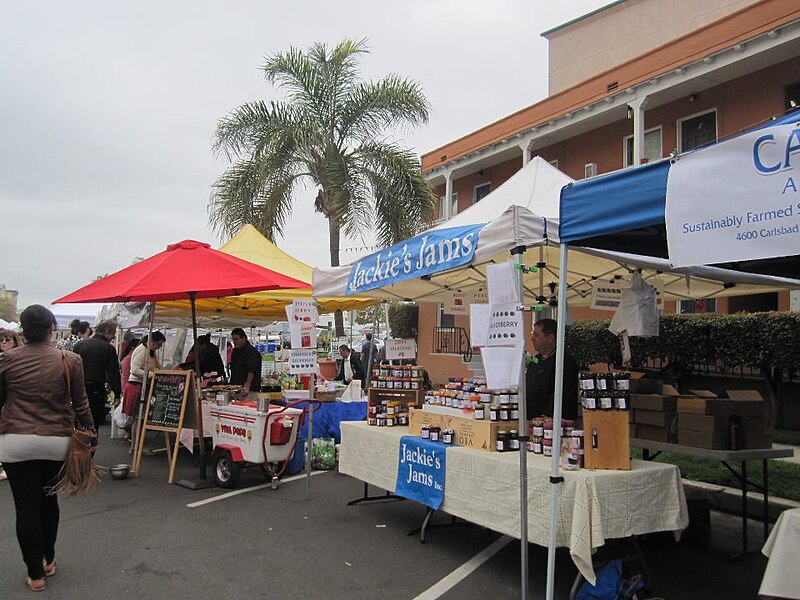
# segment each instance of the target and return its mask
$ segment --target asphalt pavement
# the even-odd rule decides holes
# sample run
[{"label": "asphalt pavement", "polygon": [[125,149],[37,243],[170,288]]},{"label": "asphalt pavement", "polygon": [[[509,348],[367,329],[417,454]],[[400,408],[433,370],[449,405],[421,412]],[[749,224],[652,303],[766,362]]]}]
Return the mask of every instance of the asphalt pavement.
[{"label": "asphalt pavement", "polygon": [[[40,596],[68,600],[132,598],[162,599],[295,598],[335,600],[382,599],[510,600],[520,598],[519,542],[475,526],[430,530],[425,545],[407,532],[421,525],[426,509],[410,501],[386,501],[347,506],[348,501],[363,495],[363,483],[333,471],[316,474],[310,481],[312,500],[306,500],[306,479],[302,476],[286,480],[274,491],[256,468],[244,472],[234,495],[218,488],[193,491],[167,483],[168,467],[164,453],[144,457],[140,477],[119,481],[108,479],[86,497],[61,500],[61,524],[57,549],[58,574],[47,581],[47,590]],[[732,562],[728,559],[740,549],[740,518],[713,512],[710,544],[697,547],[677,546],[667,535],[641,543],[655,596],[671,599],[754,599],[767,561],[757,552]],[[0,599],[30,598],[31,592],[24,586],[25,572],[15,535],[13,502],[7,482],[0,482]],[[547,549],[530,545],[530,598],[544,598]],[[128,446],[120,440],[108,440],[108,427],[102,429],[97,461],[102,464],[129,462]],[[558,550],[556,574],[556,598],[566,600],[577,572],[566,550]],[[184,450],[179,459],[178,478],[198,475],[194,457]],[[758,550],[763,542],[760,524],[753,523],[749,529],[752,549]],[[435,521],[449,522],[445,515],[436,515]]]}]

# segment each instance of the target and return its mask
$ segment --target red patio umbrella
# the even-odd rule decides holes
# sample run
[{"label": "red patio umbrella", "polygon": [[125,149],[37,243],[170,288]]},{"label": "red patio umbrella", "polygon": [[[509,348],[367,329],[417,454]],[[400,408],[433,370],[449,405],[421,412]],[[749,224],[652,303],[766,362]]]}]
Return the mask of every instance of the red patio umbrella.
[{"label": "red patio umbrella", "polygon": [[212,249],[209,244],[192,240],[186,240],[168,246],[166,250],[87,285],[53,302],[56,303],[124,302],[154,302],[192,297],[199,298],[234,296],[246,293],[278,289],[309,288],[309,284],[243,260],[229,254]]},{"label": "red patio umbrella", "polygon": [[[185,240],[168,246],[166,250],[87,285],[68,295],[58,299],[53,303],[136,302],[152,302],[189,298],[191,302],[194,338],[197,339],[195,304],[196,298],[207,298],[233,296],[252,292],[278,289],[309,288],[309,284],[246,261],[226,253],[212,249],[209,244],[192,240]],[[201,442],[201,478],[205,479],[205,447]],[[198,400],[197,412],[200,427],[202,432],[202,410]],[[199,357],[195,353],[195,367],[199,374]]]}]

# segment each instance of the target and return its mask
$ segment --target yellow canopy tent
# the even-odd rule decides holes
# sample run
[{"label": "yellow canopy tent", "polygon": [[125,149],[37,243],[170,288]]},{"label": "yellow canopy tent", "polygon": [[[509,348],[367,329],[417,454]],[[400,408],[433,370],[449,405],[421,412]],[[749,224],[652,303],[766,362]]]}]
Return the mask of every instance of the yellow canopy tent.
[{"label": "yellow canopy tent", "polygon": [[[286,320],[285,306],[296,299],[312,299],[312,288],[279,290],[251,293],[233,297],[197,299],[196,304],[197,314],[205,321],[243,322],[252,323],[257,321]],[[218,250],[305,282],[311,283],[313,268],[283,251],[265,237],[254,226],[247,224]],[[323,314],[341,310],[357,310],[375,304],[378,300],[362,296],[316,297],[319,313]],[[157,316],[162,317],[177,317],[192,314],[189,300],[157,302]]]}]

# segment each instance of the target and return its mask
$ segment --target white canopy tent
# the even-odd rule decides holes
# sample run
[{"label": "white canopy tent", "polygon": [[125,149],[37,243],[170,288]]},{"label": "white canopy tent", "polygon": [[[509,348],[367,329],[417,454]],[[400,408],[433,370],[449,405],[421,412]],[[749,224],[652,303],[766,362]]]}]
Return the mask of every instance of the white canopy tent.
[{"label": "white canopy tent", "polygon": [[[347,266],[314,269],[312,284],[314,296],[348,295],[358,289],[356,271],[369,264],[384,265],[393,256],[403,255],[407,247],[425,247],[425,240],[440,233],[480,226],[473,256],[464,264],[419,276],[414,271],[373,284],[363,291],[374,299],[442,302],[454,291],[464,292],[486,290],[486,265],[509,260],[513,256],[520,262],[539,267],[538,273],[528,273],[521,281],[521,295],[524,305],[550,302],[559,288],[559,306],[588,304],[594,280],[611,280],[616,274],[625,277],[631,270],[641,270],[645,279],[659,290],[664,299],[684,299],[764,292],[795,285],[796,281],[760,275],[747,274],[710,267],[690,267],[671,274],[669,262],[662,258],[569,247],[569,271],[563,274],[568,286],[557,288],[561,272],[566,265],[566,252],[560,257],[558,236],[561,189],[572,183],[571,179],[537,156],[488,196],[449,220],[413,238]],[[522,597],[527,598],[528,587],[527,532],[527,460],[525,452],[520,452],[520,520]],[[520,379],[520,431],[527,431],[523,367]],[[548,564],[548,593],[552,593],[553,564]],[[597,200],[597,213],[604,211],[602,199]],[[551,546],[555,546],[555,527],[551,527]]]}]

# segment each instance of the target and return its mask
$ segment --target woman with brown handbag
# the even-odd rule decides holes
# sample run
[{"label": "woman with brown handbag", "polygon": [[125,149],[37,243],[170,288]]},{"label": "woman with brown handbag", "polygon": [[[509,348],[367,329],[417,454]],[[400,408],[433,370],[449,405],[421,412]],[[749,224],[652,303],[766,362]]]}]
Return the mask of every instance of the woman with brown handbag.
[{"label": "woman with brown handbag", "polygon": [[58,497],[50,493],[57,480],[68,454],[75,425],[90,429],[94,427],[84,386],[82,362],[78,355],[56,349],[50,342],[56,323],[53,313],[41,305],[31,305],[19,317],[27,344],[0,354],[0,460],[5,466],[16,508],[16,533],[28,574],[26,584],[33,591],[44,591],[45,577],[55,575],[55,545],[59,521]]}]

